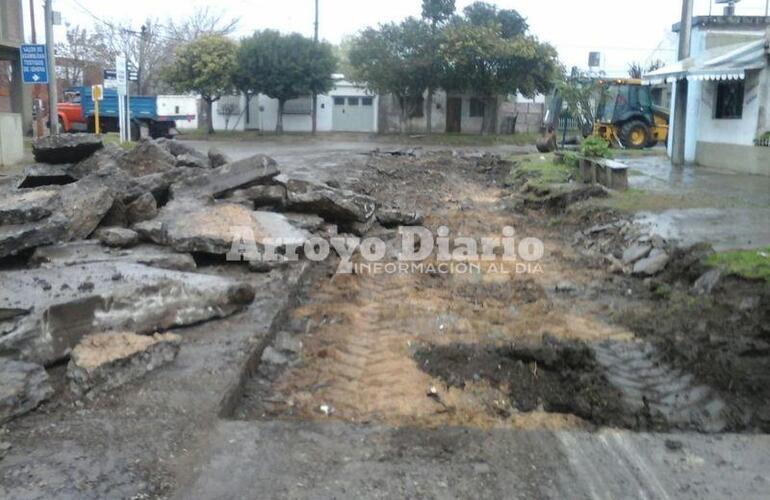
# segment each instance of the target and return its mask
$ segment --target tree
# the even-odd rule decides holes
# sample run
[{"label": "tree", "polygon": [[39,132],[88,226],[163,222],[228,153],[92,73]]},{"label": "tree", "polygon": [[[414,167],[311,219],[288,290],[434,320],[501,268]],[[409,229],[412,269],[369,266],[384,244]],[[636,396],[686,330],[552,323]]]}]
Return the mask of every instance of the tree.
[{"label": "tree", "polygon": [[426,117],[426,125],[428,134],[432,134],[432,123],[433,101],[435,90],[439,87],[442,76],[443,62],[439,55],[439,48],[442,34],[440,30],[451,20],[455,13],[455,0],[423,0],[422,7],[422,14],[423,20],[429,23],[430,27],[425,55],[429,62],[430,67],[427,84]]},{"label": "tree", "polygon": [[166,25],[165,34],[172,47],[177,45],[194,41],[205,35],[231,36],[237,28],[239,22],[237,18],[228,19],[221,13],[217,14],[211,12],[209,6],[202,8],[198,8],[190,17],[177,23],[172,19],[168,19]]},{"label": "tree", "polygon": [[664,63],[660,60],[656,60],[651,62],[646,68],[646,71],[642,63],[638,62],[632,62],[629,66],[628,73],[630,78],[637,79],[641,79],[644,74],[652,72],[663,67]]},{"label": "tree", "polygon": [[169,48],[166,39],[163,34],[164,26],[154,19],[147,19],[140,30],[135,30],[130,24],[122,23],[101,23],[96,26],[95,39],[95,58],[107,68],[114,68],[116,55],[125,55],[129,65],[137,70],[140,77],[136,91],[139,95],[150,95],[158,93],[167,88],[160,77],[161,69],[169,63]]},{"label": "tree", "polygon": [[202,100],[206,103],[208,134],[214,133],[212,111],[213,103],[233,90],[233,76],[236,66],[237,45],[222,35],[204,35],[196,40],[179,46],[175,55],[175,61],[163,71],[163,79],[178,92],[193,92],[201,95]]},{"label": "tree", "polygon": [[484,2],[479,1],[467,6],[464,10],[464,14],[467,21],[473,25],[478,27],[493,25],[498,25],[500,30],[500,36],[505,39],[511,39],[525,34],[529,29],[528,24],[524,18],[515,10],[509,9],[499,9],[494,5]]},{"label": "tree", "polygon": [[426,23],[414,18],[409,18],[399,24],[393,23],[380,25],[378,29],[370,28],[364,30],[353,40],[349,55],[353,73],[353,80],[367,84],[371,90],[381,94],[393,94],[398,101],[401,111],[400,121],[403,132],[408,117],[415,111],[415,107],[421,103],[423,94],[431,82],[432,67],[431,62],[435,54],[430,54],[430,28]]},{"label": "tree", "polygon": [[430,23],[434,28],[444,24],[450,20],[454,16],[456,9],[455,0],[423,0],[422,5],[422,18]]},{"label": "tree", "polygon": [[464,19],[450,25],[445,31],[445,38],[441,48],[442,56],[446,62],[443,87],[448,90],[466,91],[470,90],[484,95],[485,107],[482,129],[483,133],[496,131],[497,95],[519,93],[531,97],[538,93],[546,93],[551,89],[560,72],[557,52],[551,45],[539,42],[535,37],[525,34],[506,39],[498,23],[476,25]]},{"label": "tree", "polygon": [[332,75],[336,69],[337,63],[330,43],[319,43],[298,34],[283,35],[274,30],[264,30],[242,40],[237,54],[238,70],[234,76],[234,80],[239,89],[249,94],[262,93],[279,101],[276,133],[283,133],[283,114],[286,101],[315,93],[322,94],[330,90],[333,85]]},{"label": "tree", "polygon": [[57,43],[55,47],[55,53],[57,60],[57,78],[64,82],[65,86],[70,87],[82,85],[86,69],[90,66],[103,64],[100,55],[103,49],[99,37],[78,26],[72,27],[68,25],[64,42]]},{"label": "tree", "polygon": [[354,37],[346,34],[342,39],[339,44],[333,47],[334,54],[337,60],[337,65],[336,72],[341,74],[348,78],[350,78],[353,72],[350,62],[349,54],[353,43]]}]

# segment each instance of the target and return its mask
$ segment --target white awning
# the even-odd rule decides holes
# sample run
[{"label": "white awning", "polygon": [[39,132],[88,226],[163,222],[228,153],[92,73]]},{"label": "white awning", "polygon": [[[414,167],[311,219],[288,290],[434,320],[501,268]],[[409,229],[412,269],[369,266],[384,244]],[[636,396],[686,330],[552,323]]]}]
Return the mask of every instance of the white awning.
[{"label": "white awning", "polygon": [[745,79],[746,71],[762,69],[768,65],[768,39],[764,38],[748,43],[727,46],[711,49],[697,56],[686,59],[644,75],[643,83],[649,85],[656,85],[686,78],[691,81],[718,80],[740,80]]}]

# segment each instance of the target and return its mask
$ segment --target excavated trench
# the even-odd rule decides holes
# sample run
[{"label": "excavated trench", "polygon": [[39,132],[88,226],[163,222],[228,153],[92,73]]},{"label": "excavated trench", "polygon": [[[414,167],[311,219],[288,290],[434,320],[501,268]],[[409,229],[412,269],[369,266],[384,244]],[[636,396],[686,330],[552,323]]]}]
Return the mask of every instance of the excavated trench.
[{"label": "excavated trench", "polygon": [[[691,430],[701,432],[721,432],[737,428],[719,394],[684,370],[672,366],[652,345],[598,313],[604,302],[602,297],[566,299],[554,295],[554,284],[568,278],[581,284],[597,277],[588,271],[573,269],[564,257],[570,251],[557,241],[545,241],[546,253],[540,271],[522,273],[482,271],[469,273],[335,274],[336,261],[314,265],[298,290],[294,304],[275,326],[271,341],[259,348],[226,417],[241,420],[284,419],[318,420],[337,419],[349,422],[431,427],[452,426],[540,429],[615,427],[643,431]],[[446,224],[454,233],[479,238],[499,234],[504,225],[515,225],[519,234],[540,230],[499,203],[501,191],[482,177],[439,168],[433,178],[439,198],[427,201],[400,183],[398,195],[384,187],[395,177],[406,180],[413,165],[404,162],[397,168],[387,163],[388,179],[372,182],[374,195],[413,200],[426,215],[426,226],[433,229]],[[422,164],[418,172],[424,182],[434,166]],[[378,234],[397,241],[397,232],[383,230]]]}]

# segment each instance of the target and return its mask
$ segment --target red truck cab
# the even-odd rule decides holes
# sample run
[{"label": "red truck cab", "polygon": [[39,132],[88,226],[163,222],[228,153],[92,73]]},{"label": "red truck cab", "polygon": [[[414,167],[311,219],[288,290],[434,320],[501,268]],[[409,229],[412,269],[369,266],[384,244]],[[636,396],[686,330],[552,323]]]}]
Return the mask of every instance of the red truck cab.
[{"label": "red truck cab", "polygon": [[59,126],[62,132],[86,131],[87,125],[82,111],[81,100],[81,95],[77,92],[67,92],[65,95],[65,101],[58,104],[58,114]]}]

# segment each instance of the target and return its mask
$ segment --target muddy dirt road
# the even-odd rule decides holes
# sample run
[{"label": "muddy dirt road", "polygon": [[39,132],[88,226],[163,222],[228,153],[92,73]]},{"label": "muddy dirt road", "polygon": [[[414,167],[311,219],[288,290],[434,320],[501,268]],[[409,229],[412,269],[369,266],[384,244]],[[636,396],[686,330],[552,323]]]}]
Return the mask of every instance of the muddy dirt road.
[{"label": "muddy dirt road", "polygon": [[[707,374],[700,364],[682,355],[720,326],[714,308],[699,310],[706,324],[692,340],[661,341],[678,328],[685,334],[692,325],[664,320],[670,312],[651,281],[614,273],[580,252],[573,234],[596,223],[574,215],[562,219],[545,209],[524,209],[517,191],[506,186],[513,164],[486,155],[452,152],[399,156],[333,152],[283,153],[279,164],[284,175],[334,182],[406,212],[419,212],[434,235],[444,226],[452,236],[501,238],[505,227],[514,227],[517,241],[530,236],[544,242],[543,258],[517,269],[498,250],[490,260],[460,259],[466,267],[442,270],[433,256],[416,272],[390,273],[361,268],[355,274],[336,274],[338,259],[244,277],[259,290],[253,305],[242,314],[177,331],[185,339],[177,362],[118,392],[83,402],[61,396],[32,415],[11,424],[0,438],[13,446],[0,463],[0,496],[11,498],[411,498],[765,498],[770,484],[770,442],[764,417],[769,397],[758,374],[769,373],[760,324],[768,296],[762,286],[747,285],[738,292],[757,299],[732,316],[729,328],[754,351],[709,348],[707,360],[750,369],[736,381]],[[398,229],[376,226],[366,234],[387,241],[386,263],[396,263],[403,244]],[[198,260],[203,273],[242,276],[242,268]],[[721,290],[711,300],[723,307]]]}]

